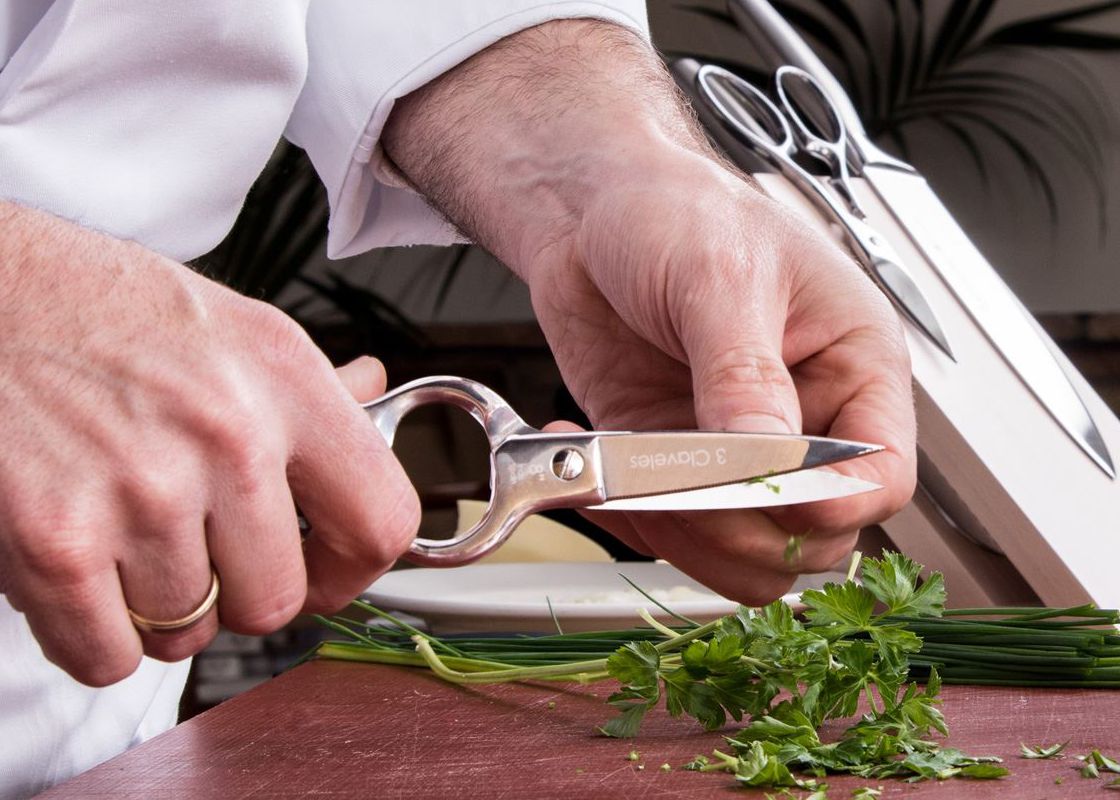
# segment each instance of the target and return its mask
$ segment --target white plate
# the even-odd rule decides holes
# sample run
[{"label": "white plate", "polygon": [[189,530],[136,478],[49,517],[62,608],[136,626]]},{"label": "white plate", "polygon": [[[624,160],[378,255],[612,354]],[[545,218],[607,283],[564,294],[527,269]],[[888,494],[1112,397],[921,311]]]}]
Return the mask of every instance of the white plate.
[{"label": "white plate", "polygon": [[[404,569],[387,573],[365,591],[362,597],[383,610],[401,612],[422,619],[433,633],[496,632],[554,633],[553,612],[565,632],[627,628],[643,624],[636,610],[645,607],[656,619],[671,622],[672,618],[631,587],[619,575],[624,574],[665,605],[683,616],[703,623],[735,611],[737,604],[716,594],[669,564],[652,562],[595,563],[545,562],[480,564],[450,569]],[[818,588],[828,581],[843,581],[843,573],[826,573],[801,577],[784,600],[796,606],[799,592],[807,588]]]}]

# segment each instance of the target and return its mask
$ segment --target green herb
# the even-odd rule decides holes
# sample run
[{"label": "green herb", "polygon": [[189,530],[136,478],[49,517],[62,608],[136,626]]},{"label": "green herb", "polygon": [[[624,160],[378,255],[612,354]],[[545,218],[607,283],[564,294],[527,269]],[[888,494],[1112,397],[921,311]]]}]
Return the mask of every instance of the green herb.
[{"label": "green herb", "polygon": [[[1120,763],[1113,759],[1104,755],[1097,749],[1093,749],[1088,755],[1076,757],[1085,764],[1082,770],[1083,776],[1090,777],[1099,777],[1099,770],[1105,770],[1111,772],[1120,774]],[[1086,771],[1093,772],[1087,776]]]},{"label": "green herb", "polygon": [[1120,773],[1120,764],[1115,760],[1100,753],[1100,750],[1092,750],[1091,755],[1097,763],[1099,767],[1114,773]]},{"label": "green herb", "polygon": [[1052,758],[1060,754],[1069,743],[1067,740],[1066,742],[1052,745],[1048,747],[1031,747],[1021,742],[1021,757],[1028,759],[1047,759]]},{"label": "green herb", "polygon": [[709,767],[711,763],[710,759],[703,755],[697,755],[694,759],[682,766],[682,769],[690,771],[706,771],[706,768]]},{"label": "green herb", "polygon": [[806,537],[805,535],[798,536],[794,535],[790,535],[783,553],[783,560],[786,564],[795,565],[801,561],[803,543]]},{"label": "green herb", "polygon": [[1120,778],[1116,778],[1111,781],[1104,786],[1105,789],[1120,789]]},{"label": "green herb", "polygon": [[781,485],[770,480],[773,476],[773,472],[763,476],[759,476],[749,479],[744,482],[749,485],[754,484],[761,484],[775,494],[780,496],[781,490]]},{"label": "green herb", "polygon": [[[756,610],[745,608],[705,626],[677,616],[683,627],[668,627],[644,615],[651,627],[605,632],[455,639],[453,643],[426,636],[365,603],[355,605],[389,623],[365,624],[339,618],[322,622],[351,640],[325,643],[317,651],[322,657],[425,666],[444,679],[460,683],[489,683],[524,680],[596,681],[614,677],[620,685],[607,700],[617,713],[600,728],[607,736],[634,737],[647,711],[663,703],[671,715],[695,718],[705,729],[716,730],[732,719],[744,725],[728,742],[728,753],[718,750],[682,766],[685,770],[730,772],[743,785],[820,791],[819,778],[828,773],[848,773],[871,779],[999,778],[1009,772],[997,759],[971,756],[940,745],[935,737],[948,734],[937,700],[942,682],[1021,685],[1120,686],[1120,635],[1112,626],[1120,620],[1117,612],[1087,606],[1059,609],[1013,608],[944,610],[945,590],[939,573],[919,581],[920,566],[898,553],[862,562],[862,584],[852,579],[804,592],[805,620],[798,618],[780,601]],[[854,717],[861,702],[869,710],[834,741],[822,742],[817,733],[824,720]],[[1095,751],[1081,760],[1084,774],[1120,768],[1113,760]],[[1061,752],[1061,746],[1023,748],[1023,758],[1049,758]]]},{"label": "green herb", "polygon": [[882,794],[882,787],[875,788],[865,787],[852,790],[851,797],[863,799],[880,797]]},{"label": "green herb", "polygon": [[660,765],[659,769],[663,772],[669,772],[672,770],[672,766],[666,762]]},{"label": "green herb", "polygon": [[634,762],[640,760],[640,755],[637,750],[632,750],[626,755],[626,760]]}]

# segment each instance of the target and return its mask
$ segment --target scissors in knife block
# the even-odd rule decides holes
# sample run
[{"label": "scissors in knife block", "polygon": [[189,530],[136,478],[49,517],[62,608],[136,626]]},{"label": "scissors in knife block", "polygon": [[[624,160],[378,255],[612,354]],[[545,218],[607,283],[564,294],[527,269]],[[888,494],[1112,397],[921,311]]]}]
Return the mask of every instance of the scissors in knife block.
[{"label": "scissors in knife block", "polygon": [[415,539],[407,559],[430,566],[455,566],[472,562],[501,545],[522,519],[535,512],[552,508],[640,511],[756,508],[835,499],[882,488],[877,484],[813,468],[880,451],[882,446],[814,436],[700,431],[606,431],[550,433],[529,426],[500,395],[478,382],[457,377],[433,376],[406,384],[362,406],[390,446],[402,417],[419,406],[436,403],[452,405],[468,412],[484,429],[490,448],[490,500],[486,513],[475,526],[448,539]]},{"label": "scissors in knife block", "polygon": [[[905,317],[946,355],[956,361],[948,339],[932,307],[888,241],[866,222],[866,217],[851,188],[847,158],[848,142],[843,120],[828,97],[808,73],[793,67],[783,67],[779,72],[779,98],[785,109],[778,107],[767,95],[734,73],[715,65],[702,65],[695,77],[699,93],[731,133],[775,167],[825,213],[841,225],[864,268]],[[828,163],[832,174],[829,183],[837,196],[830,193],[793,158],[800,149]],[[815,106],[824,111],[824,118],[810,122],[807,113],[795,102],[792,86],[796,82],[798,88],[812,93]]]}]

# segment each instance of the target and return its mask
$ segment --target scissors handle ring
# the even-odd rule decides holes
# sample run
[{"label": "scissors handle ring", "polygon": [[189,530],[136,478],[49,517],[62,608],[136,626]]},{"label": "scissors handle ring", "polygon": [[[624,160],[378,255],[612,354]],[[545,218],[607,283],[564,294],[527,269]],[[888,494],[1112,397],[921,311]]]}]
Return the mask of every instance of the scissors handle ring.
[{"label": "scissors handle ring", "polygon": [[[848,166],[850,138],[842,114],[819,81],[810,73],[796,66],[784,65],[775,72],[775,87],[786,116],[792,123],[801,145],[805,151],[826,163],[832,174],[830,183],[858,218],[865,219],[866,215],[853,190]],[[827,123],[821,128],[823,135],[806,121],[804,111],[794,97],[788,85],[792,81],[808,87],[816,97],[818,105],[828,117]]]},{"label": "scissors handle ring", "polygon": [[[538,510],[580,500],[598,502],[597,456],[592,439],[586,436],[545,435],[527,424],[502,397],[477,381],[449,376],[435,376],[410,382],[362,406],[390,447],[401,419],[416,407],[435,403],[452,405],[466,411],[483,427],[490,446],[490,502],[481,520],[468,530],[446,539],[415,538],[406,557],[411,562],[429,566],[453,566],[473,562],[503,543],[525,516]],[[571,460],[551,463],[557,456]]]},{"label": "scissors handle ring", "polygon": [[473,380],[450,376],[433,376],[410,382],[362,405],[387,443],[391,446],[401,419],[417,407],[435,403],[452,405],[466,411],[481,424],[492,447],[512,434],[533,431],[503,398],[488,387]]}]

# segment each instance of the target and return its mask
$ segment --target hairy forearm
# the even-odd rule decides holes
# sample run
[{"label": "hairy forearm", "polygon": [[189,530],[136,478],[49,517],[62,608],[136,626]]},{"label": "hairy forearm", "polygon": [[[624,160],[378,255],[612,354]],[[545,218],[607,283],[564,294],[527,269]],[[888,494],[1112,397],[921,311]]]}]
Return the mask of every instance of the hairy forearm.
[{"label": "hairy forearm", "polygon": [[640,178],[647,169],[686,168],[698,158],[711,165],[713,154],[653,49],[632,32],[610,23],[588,20],[559,20],[520,32],[496,44],[398,103],[383,134],[386,152],[420,192],[463,231],[521,273],[543,248],[567,241],[606,188]]}]

